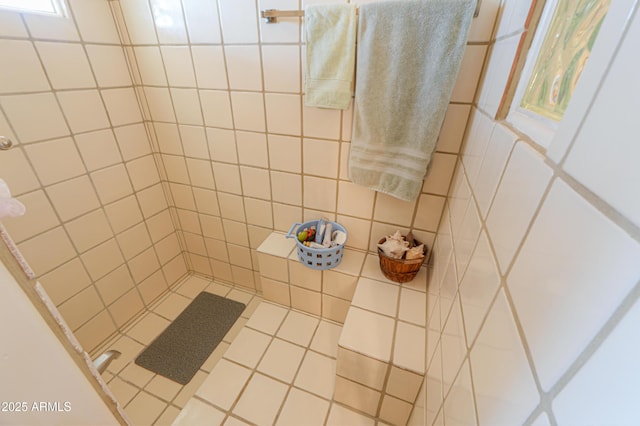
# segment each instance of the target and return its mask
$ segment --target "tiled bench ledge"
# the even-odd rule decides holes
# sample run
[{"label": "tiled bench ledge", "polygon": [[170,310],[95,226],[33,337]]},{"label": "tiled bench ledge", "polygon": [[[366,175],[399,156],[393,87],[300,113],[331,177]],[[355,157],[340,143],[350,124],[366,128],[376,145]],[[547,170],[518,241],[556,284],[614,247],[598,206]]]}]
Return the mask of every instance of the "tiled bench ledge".
[{"label": "tiled bench ledge", "polygon": [[333,320],[344,324],[339,341],[336,365],[335,400],[352,408],[394,424],[406,424],[417,397],[425,372],[425,339],[427,274],[424,267],[412,282],[400,285],[385,278],[379,267],[377,255],[346,248],[341,264],[331,270],[319,271],[305,267],[298,260],[294,240],[285,238],[284,234],[272,233],[258,249],[263,297],[268,300]]},{"label": "tiled bench ledge", "polygon": [[296,250],[296,242],[292,239],[287,239],[284,234],[272,232],[257,249],[260,269],[260,278],[264,299],[272,301],[276,303],[342,323],[346,317],[359,275],[365,262],[366,253],[361,251],[345,249],[341,263],[333,269],[322,271],[311,269],[301,264],[298,258]]}]

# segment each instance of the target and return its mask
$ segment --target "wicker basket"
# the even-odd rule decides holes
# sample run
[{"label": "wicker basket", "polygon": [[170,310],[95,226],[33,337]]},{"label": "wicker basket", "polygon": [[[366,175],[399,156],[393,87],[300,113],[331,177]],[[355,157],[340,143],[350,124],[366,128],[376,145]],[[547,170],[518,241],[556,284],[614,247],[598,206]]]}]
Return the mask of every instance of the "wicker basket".
[{"label": "wicker basket", "polygon": [[[395,282],[404,283],[413,280],[419,271],[427,256],[427,248],[425,244],[424,251],[424,256],[419,259],[412,259],[408,260],[404,259],[397,259],[386,256],[379,247],[378,249],[380,267],[385,277]],[[379,239],[379,245],[385,242],[386,238]],[[416,246],[422,244],[418,241],[414,240]]]}]

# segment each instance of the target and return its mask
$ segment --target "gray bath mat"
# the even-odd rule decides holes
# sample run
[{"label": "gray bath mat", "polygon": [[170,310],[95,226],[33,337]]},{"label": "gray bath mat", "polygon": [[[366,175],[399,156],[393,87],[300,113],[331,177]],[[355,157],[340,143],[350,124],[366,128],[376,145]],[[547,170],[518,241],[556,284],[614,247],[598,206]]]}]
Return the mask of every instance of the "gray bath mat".
[{"label": "gray bath mat", "polygon": [[245,308],[244,304],[202,291],[184,310],[136,359],[135,363],[140,366],[181,384],[187,384],[210,355],[232,326]]}]

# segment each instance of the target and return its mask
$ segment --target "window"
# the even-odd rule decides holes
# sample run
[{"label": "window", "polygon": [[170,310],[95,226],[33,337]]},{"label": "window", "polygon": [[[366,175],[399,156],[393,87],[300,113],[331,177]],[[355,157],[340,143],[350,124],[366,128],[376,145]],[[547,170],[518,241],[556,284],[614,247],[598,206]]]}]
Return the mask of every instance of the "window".
[{"label": "window", "polygon": [[548,146],[568,105],[579,78],[586,63],[600,28],[609,8],[611,0],[556,0],[547,2],[520,79],[508,120],[544,146]]},{"label": "window", "polygon": [[0,0],[0,9],[5,8],[23,12],[29,12],[45,14],[49,14],[63,16],[65,15],[65,10],[63,0]]}]

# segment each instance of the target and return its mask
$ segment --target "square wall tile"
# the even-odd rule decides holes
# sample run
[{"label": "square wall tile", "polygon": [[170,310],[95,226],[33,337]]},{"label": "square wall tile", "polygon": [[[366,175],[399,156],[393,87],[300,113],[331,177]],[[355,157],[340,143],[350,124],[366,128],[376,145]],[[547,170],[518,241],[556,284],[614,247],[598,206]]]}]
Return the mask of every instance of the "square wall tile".
[{"label": "square wall tile", "polygon": [[274,92],[300,93],[300,52],[298,46],[278,45],[262,45],[262,51],[263,69],[265,85],[265,91]]},{"label": "square wall tile", "polygon": [[118,89],[112,89],[102,90],[101,93],[106,106],[109,117],[113,126],[116,126],[141,122],[142,121],[142,117],[135,92],[130,88],[120,88]]},{"label": "square wall tile", "polygon": [[262,93],[248,92],[243,92],[231,91],[231,103],[233,112],[234,124],[236,129],[260,132],[265,132],[265,114]]},{"label": "square wall tile", "polygon": [[25,150],[34,167],[37,174],[43,184],[48,185],[78,176],[86,172],[86,170],[75,146],[71,138],[60,139],[26,146]]},{"label": "square wall tile", "polygon": [[229,164],[213,162],[213,171],[215,180],[217,184],[217,189],[221,191],[228,192],[239,195],[242,194],[242,189],[239,170],[239,166]]},{"label": "square wall tile", "polygon": [[[156,29],[160,44],[183,44],[187,43],[187,37],[181,5],[180,3],[151,0],[150,4],[152,12],[156,20]],[[163,25],[162,18],[171,23],[170,25]]]},{"label": "square wall tile", "polygon": [[109,305],[115,301],[121,296],[131,290],[134,289],[135,285],[133,281],[126,265],[122,265],[96,282],[95,285],[100,295],[106,304]]},{"label": "square wall tile", "polygon": [[267,126],[269,133],[283,134],[297,136],[301,136],[301,100],[300,95],[267,93],[265,95],[266,112]]},{"label": "square wall tile", "polygon": [[246,132],[236,131],[236,142],[238,153],[238,159],[240,164],[258,167],[267,167],[268,165],[267,142],[266,135],[261,133]]},{"label": "square wall tile", "polygon": [[451,101],[456,102],[471,103],[473,99],[478,83],[486,53],[487,47],[478,45],[468,45],[465,50],[460,67],[460,71],[452,92]]},{"label": "square wall tile", "polygon": [[[198,88],[205,89],[221,89],[223,90],[228,88],[227,79],[227,71],[224,65],[224,60],[223,51],[221,46],[198,46],[192,45],[191,49],[197,84]],[[210,27],[211,22],[206,26]]]},{"label": "square wall tile", "polygon": [[339,110],[335,110],[303,106],[303,128],[304,136],[326,139],[339,140],[340,138],[340,124],[341,114]]},{"label": "square wall tile", "polygon": [[233,123],[231,113],[231,104],[228,92],[209,90],[200,90],[200,98],[202,109],[204,116],[204,121],[206,126],[219,127],[229,129],[233,128]]},{"label": "square wall tile", "polygon": [[350,380],[379,391],[383,391],[389,367],[389,364],[366,356],[339,346],[338,348],[336,364],[336,374]]},{"label": "square wall tile", "polygon": [[339,142],[310,139],[303,139],[303,170],[306,175],[313,175],[330,178],[337,179],[338,175],[339,147]]},{"label": "square wall tile", "polygon": [[369,388],[336,375],[335,392],[333,398],[334,400],[354,409],[365,413],[371,416],[376,416],[379,403],[382,396],[381,393]]},{"label": "square wall tile", "polygon": [[45,68],[48,76],[54,89],[74,89],[95,87],[96,85],[87,56],[80,44],[74,44],[51,42],[36,42],[35,44]]},{"label": "square wall tile", "polygon": [[76,143],[86,166],[89,171],[93,171],[97,169],[112,165],[122,161],[117,144],[111,129],[107,130],[102,130],[75,136]]},{"label": "square wall tile", "polygon": [[[501,291],[492,308],[473,348],[470,355],[479,424],[520,424],[526,419],[539,402],[539,395],[505,296]],[[496,366],[499,366],[503,374],[495,375]]]},{"label": "square wall tile", "polygon": [[291,306],[290,303],[289,285],[287,284],[264,277],[261,277],[261,283],[263,294],[264,299],[277,303],[284,306]]},{"label": "square wall tile", "polygon": [[[518,143],[515,147],[506,169],[487,219],[487,227],[495,249],[498,262],[502,271],[506,270],[517,248],[523,237],[548,184],[554,172],[544,163],[543,157],[524,143]],[[521,191],[524,187],[528,188],[526,192]]]},{"label": "square wall tile", "polygon": [[185,46],[161,46],[161,51],[167,75],[168,82],[170,86],[179,87],[195,87],[195,77],[189,48]]},{"label": "square wall tile", "polygon": [[[607,423],[611,422],[622,424],[637,416],[634,396],[637,381],[628,379],[638,377],[638,367],[636,363],[638,356],[638,346],[628,344],[635,340],[636,326],[640,320],[640,304],[636,303],[567,386],[563,388],[553,402],[553,412],[560,423],[587,422]],[[593,386],[597,384],[603,386]]]},{"label": "square wall tile", "polygon": [[255,45],[240,45],[236,46],[225,46],[224,50],[225,52],[226,64],[229,80],[229,85],[231,90],[262,91],[262,78],[259,47]]},{"label": "square wall tile", "polygon": [[189,37],[191,43],[207,43],[220,44],[220,31],[218,11],[216,5],[207,3],[203,3],[198,0],[183,0],[182,3],[186,21]]},{"label": "square wall tile", "polygon": [[289,204],[300,205],[302,201],[302,180],[300,174],[295,174],[273,171],[270,172],[272,187],[272,197],[273,201]]},{"label": "square wall tile", "polygon": [[[507,282],[543,389],[550,389],[602,327],[635,285],[640,275],[640,264],[636,261],[640,255],[640,245],[562,181],[555,181],[508,277]],[[544,319],[533,312],[543,307],[545,312]],[[540,262],[545,262],[546,268],[539,268]],[[601,285],[608,282],[605,292]],[[559,284],[563,292],[557,292]]]},{"label": "square wall tile", "polygon": [[102,129],[109,127],[109,123],[108,118],[98,91],[94,90],[87,91],[77,91],[61,92],[57,94],[64,113],[73,133],[79,133],[93,130]]},{"label": "square wall tile", "polygon": [[77,250],[81,253],[92,247],[97,245],[113,237],[113,234],[103,210],[98,209],[66,224],[65,226]]},{"label": "square wall tile", "polygon": [[0,168],[3,172],[3,179],[10,188],[13,196],[15,196],[38,188],[40,185],[36,177],[34,170],[28,162],[24,153],[20,150],[15,149],[3,153],[3,155],[0,159]]},{"label": "square wall tile", "polygon": [[338,184],[338,202],[337,209],[338,213],[354,216],[367,219],[371,219],[374,204],[375,192],[362,186],[346,181],[340,181]]},{"label": "square wall tile", "polygon": [[123,164],[120,164],[91,173],[91,177],[96,188],[99,197],[103,204],[109,203],[125,196],[130,195],[133,191],[129,179],[129,177]]},{"label": "square wall tile", "polygon": [[64,264],[45,275],[41,276],[38,280],[43,286],[54,303],[58,305],[91,284],[91,280],[78,257]]},{"label": "square wall tile", "polygon": [[128,160],[152,153],[151,152],[150,142],[143,124],[128,125],[130,126],[118,127],[113,129],[124,160]]},{"label": "square wall tile", "polygon": [[242,43],[258,43],[257,19],[258,15],[255,2],[248,0],[221,0],[219,4],[220,10],[220,17],[222,25],[222,31],[225,43],[233,44]]},{"label": "square wall tile", "polygon": [[177,122],[190,125],[203,125],[202,111],[197,89],[189,89],[171,88],[170,91]]},{"label": "square wall tile", "polygon": [[269,200],[271,197],[271,187],[269,177],[269,173],[267,170],[258,168],[241,166],[240,170],[242,181],[242,188],[244,196],[252,197]]},{"label": "square wall tile", "polygon": [[414,222],[414,226],[427,231],[436,232],[438,227],[444,206],[445,198],[443,197],[426,194],[421,194],[418,201],[418,206]]},{"label": "square wall tile", "polygon": [[291,303],[291,308],[319,316],[321,315],[321,293],[294,286],[290,287]]},{"label": "square wall tile", "polygon": [[248,225],[256,225],[271,229],[273,228],[273,221],[271,204],[270,202],[251,198],[247,198],[245,201],[247,221]]},{"label": "square wall tile", "polygon": [[119,44],[120,40],[112,12],[108,4],[99,3],[97,4],[91,4],[78,0],[70,0],[71,4],[78,28],[83,41],[100,43]]},{"label": "square wall tile", "polygon": [[447,109],[436,147],[436,152],[459,153],[471,107],[468,105],[450,104]]},{"label": "square wall tile", "polygon": [[123,0],[120,3],[129,34],[132,44],[157,44],[156,34],[152,14],[148,3],[140,3],[134,0]]},{"label": "square wall tile", "polygon": [[111,239],[106,242],[92,249],[81,255],[81,257],[92,279],[96,280],[103,277],[108,273],[112,271],[117,267],[124,263],[124,259],[119,249],[115,239]]},{"label": "square wall tile", "polygon": [[26,209],[25,215],[13,218],[9,217],[3,218],[3,223],[14,241],[19,242],[59,225],[59,222],[52,207],[43,190],[39,190],[16,198],[25,205]]},{"label": "square wall tile", "polygon": [[[6,114],[7,118],[11,123],[21,143],[25,143],[68,135],[70,133],[65,121],[61,110],[57,103],[53,94],[49,93],[39,93],[41,94],[8,96],[0,98],[3,107]],[[38,122],[38,126],[33,125],[34,122]]]},{"label": "square wall tile", "polygon": [[[35,49],[31,41],[13,40],[2,40],[0,43],[0,50],[8,62],[12,64],[12,67],[3,67],[0,71],[0,93],[47,91],[50,89],[45,73],[40,63]],[[16,73],[14,70],[20,70]]]},{"label": "square wall tile", "polygon": [[336,208],[337,182],[334,180],[309,176],[304,176],[303,182],[304,188],[304,198],[303,202],[304,207],[326,211],[334,211]]},{"label": "square wall tile", "polygon": [[142,80],[145,85],[167,86],[167,81],[162,60],[160,53],[159,47],[155,46],[134,46],[134,52],[138,67]]},{"label": "square wall tile", "polygon": [[269,160],[269,165],[272,170],[279,170],[287,172],[298,173],[302,172],[301,166],[302,162],[301,157],[301,139],[294,137],[271,134],[267,135],[268,140]]},{"label": "square wall tile", "polygon": [[403,201],[389,195],[382,193],[376,194],[376,199],[374,213],[374,220],[396,224],[400,226],[408,227],[410,225],[414,210],[415,210],[415,202],[409,202]]},{"label": "square wall tile", "polygon": [[81,177],[47,187],[46,191],[50,198],[58,214],[63,221],[71,219],[96,208],[100,205],[99,201],[88,177],[86,175]]},{"label": "square wall tile", "polygon": [[123,49],[119,46],[87,45],[86,49],[99,87],[111,87],[128,86],[132,84],[131,78]]},{"label": "square wall tile", "polygon": [[164,87],[152,87],[146,86],[142,89],[147,102],[145,106],[148,108],[147,114],[150,114],[153,121],[170,122],[175,123],[176,120],[170,93],[169,89]]},{"label": "square wall tile", "polygon": [[226,129],[216,129],[207,127],[206,131],[211,158],[214,161],[238,164],[238,161],[236,149],[235,135],[234,131]]},{"label": "square wall tile", "polygon": [[517,136],[504,126],[495,126],[494,128],[477,175],[477,179],[472,182],[475,196],[482,215],[486,217],[491,203],[494,197],[499,181],[502,176],[510,154],[516,140]]}]

